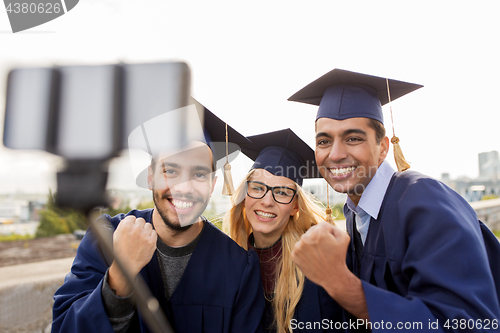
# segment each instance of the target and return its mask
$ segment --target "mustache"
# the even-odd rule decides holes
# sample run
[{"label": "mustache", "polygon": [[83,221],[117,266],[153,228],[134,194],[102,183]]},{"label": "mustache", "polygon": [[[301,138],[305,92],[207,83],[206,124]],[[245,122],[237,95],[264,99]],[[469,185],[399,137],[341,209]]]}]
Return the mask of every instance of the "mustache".
[{"label": "mustache", "polygon": [[179,194],[175,193],[173,194],[169,192],[162,194],[160,197],[163,199],[171,200],[174,199],[190,201],[202,201],[200,197],[189,194]]}]

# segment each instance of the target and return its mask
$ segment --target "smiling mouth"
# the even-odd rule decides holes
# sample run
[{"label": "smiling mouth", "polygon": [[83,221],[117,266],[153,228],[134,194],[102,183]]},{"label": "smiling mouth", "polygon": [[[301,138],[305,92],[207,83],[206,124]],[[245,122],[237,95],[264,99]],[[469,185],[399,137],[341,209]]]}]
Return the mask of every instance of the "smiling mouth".
[{"label": "smiling mouth", "polygon": [[170,201],[175,208],[178,209],[185,210],[190,208],[193,206],[194,202],[190,201],[184,201],[173,199],[170,200]]},{"label": "smiling mouth", "polygon": [[260,217],[262,218],[269,219],[275,218],[277,215],[272,213],[268,213],[261,211],[255,211],[255,214]]},{"label": "smiling mouth", "polygon": [[335,168],[330,168],[329,170],[333,175],[334,176],[344,176],[350,173],[356,169],[356,167],[352,166],[351,167]]}]

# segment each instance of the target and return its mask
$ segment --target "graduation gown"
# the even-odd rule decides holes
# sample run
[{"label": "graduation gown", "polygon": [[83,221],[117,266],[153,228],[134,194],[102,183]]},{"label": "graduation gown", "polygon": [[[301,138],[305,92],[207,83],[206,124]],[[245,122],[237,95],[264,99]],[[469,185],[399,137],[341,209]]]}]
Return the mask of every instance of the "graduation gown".
[{"label": "graduation gown", "polygon": [[[344,329],[337,329],[335,325],[341,323],[343,319],[342,309],[335,300],[332,299],[324,289],[306,278],[303,291],[300,299],[295,309],[294,317],[291,323],[291,327],[294,333],[318,333],[340,331],[344,332]],[[249,249],[255,250],[261,261],[261,271],[264,288],[268,294],[272,294],[274,290],[276,276],[275,271],[282,254],[282,242],[281,238],[272,247],[264,249],[255,248],[250,244],[253,244],[253,235],[250,236],[248,245]],[[274,319],[274,312],[271,301],[266,300],[266,304],[262,324],[264,332],[269,333],[275,333],[276,329],[272,326]]]},{"label": "graduation gown", "polygon": [[[354,273],[361,278],[371,323],[375,323],[381,328],[380,324],[389,322],[394,330],[399,323],[406,325],[422,325],[420,329],[414,326],[409,331],[430,331],[437,332],[463,331],[465,326],[459,326],[469,319],[467,331],[481,331],[486,321],[490,321],[488,332],[495,331],[492,321],[500,319],[500,308],[498,299],[499,281],[495,283],[488,258],[495,255],[486,252],[485,244],[480,224],[474,211],[466,201],[450,188],[439,182],[413,171],[393,174],[376,221],[372,217],[362,254],[360,267],[358,271],[352,238],[347,252],[347,264]],[[348,232],[352,235],[353,227],[353,214],[350,210],[346,216]],[[498,253],[496,253],[496,270],[498,275]],[[377,327],[372,327],[372,332],[377,331]]]},{"label": "graduation gown", "polygon": [[[254,251],[245,251],[212,224],[205,220],[204,230],[175,291],[167,301],[156,253],[140,273],[160,304],[175,332],[179,333],[208,332],[262,332],[260,324],[264,307],[264,300],[258,258]],[[113,332],[103,305],[101,293],[104,275],[110,263],[105,259],[102,250],[90,228],[80,244],[70,273],[66,276],[64,284],[55,292],[54,299],[52,332]],[[137,311],[129,331],[134,332],[150,332]],[[134,210],[126,214],[144,218],[147,222],[151,223],[152,209],[141,211]],[[114,229],[126,215],[120,214],[110,219]]]},{"label": "graduation gown", "polygon": [[305,333],[344,332],[340,325],[343,322],[342,309],[335,300],[332,299],[324,289],[306,278],[303,292],[300,300],[295,310],[294,318],[297,324],[302,323],[293,332]]}]

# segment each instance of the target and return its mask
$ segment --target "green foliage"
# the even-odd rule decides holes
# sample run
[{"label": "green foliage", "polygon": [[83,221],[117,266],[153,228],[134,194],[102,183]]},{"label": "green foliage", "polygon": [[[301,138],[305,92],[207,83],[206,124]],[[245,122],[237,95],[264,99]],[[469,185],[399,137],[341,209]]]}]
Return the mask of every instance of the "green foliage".
[{"label": "green foliage", "polygon": [[132,210],[128,204],[127,205],[123,207],[113,208],[109,207],[109,208],[102,209],[101,212],[103,214],[107,214],[111,216],[112,217],[118,214],[123,213],[125,214]]},{"label": "green foliage", "polygon": [[0,242],[8,242],[12,241],[27,240],[32,239],[35,237],[32,235],[25,235],[12,234],[8,235],[0,235]]},{"label": "green foliage", "polygon": [[220,214],[217,214],[217,207],[215,201],[214,202],[210,202],[205,211],[201,214],[217,227],[221,230],[222,230],[222,224],[224,213]]},{"label": "green foliage", "polygon": [[343,208],[344,204],[340,203],[335,205],[332,208],[332,214],[334,218],[334,220],[340,220],[345,219],[345,217],[343,213]]},{"label": "green foliage", "polygon": [[494,231],[492,232],[496,235],[494,236],[500,237],[500,231]]},{"label": "green foliage", "polygon": [[[207,218],[208,220],[218,228],[221,230],[222,230],[223,222],[223,218],[224,214],[219,214],[221,215],[215,215],[210,218]],[[202,215],[206,217],[204,214]]]},{"label": "green foliage", "polygon": [[217,216],[217,208],[215,202],[210,202],[209,206],[208,206],[202,214],[205,217],[209,220],[211,220],[215,217]]},{"label": "green foliage", "polygon": [[46,237],[60,234],[69,233],[70,231],[68,226],[64,218],[58,215],[55,211],[51,210],[45,210],[39,213],[41,217],[40,224],[37,229],[36,234],[36,238],[42,237]]},{"label": "green foliage", "polygon": [[55,196],[50,190],[49,193],[46,208],[40,212],[40,223],[35,234],[35,238],[52,236],[60,234],[72,233],[74,231],[78,229],[86,230],[87,228],[85,216],[83,214],[71,209],[64,209],[55,205]]},{"label": "green foliage", "polygon": [[[49,192],[46,208],[40,212],[40,224],[36,233],[36,237],[46,237],[61,234],[71,233],[78,229],[82,230],[86,230],[88,226],[87,225],[86,217],[77,211],[68,209],[63,209],[55,205],[55,195],[51,192]],[[132,209],[128,203],[117,208],[109,208],[101,209],[101,214],[109,214],[111,217],[121,213],[127,213]],[[142,203],[136,208],[140,210],[153,207],[153,201]]]},{"label": "green foliage", "polygon": [[150,201],[140,203],[137,207],[138,210],[142,210],[152,208],[154,208],[154,203],[152,200]]}]

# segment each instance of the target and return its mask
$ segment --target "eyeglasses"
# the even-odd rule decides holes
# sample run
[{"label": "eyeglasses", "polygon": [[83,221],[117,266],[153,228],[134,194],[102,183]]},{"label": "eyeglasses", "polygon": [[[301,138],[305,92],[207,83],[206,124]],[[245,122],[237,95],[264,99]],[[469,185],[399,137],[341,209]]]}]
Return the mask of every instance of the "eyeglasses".
[{"label": "eyeglasses", "polygon": [[247,195],[252,198],[256,199],[260,199],[264,197],[268,191],[271,191],[274,200],[278,203],[285,204],[289,204],[293,199],[297,191],[294,189],[288,187],[280,186],[271,187],[263,183],[256,181],[247,181]]}]

